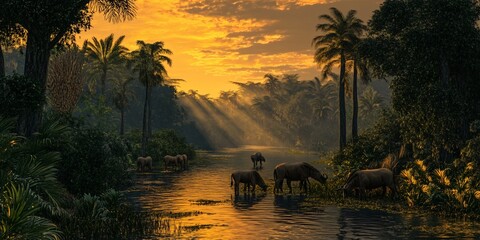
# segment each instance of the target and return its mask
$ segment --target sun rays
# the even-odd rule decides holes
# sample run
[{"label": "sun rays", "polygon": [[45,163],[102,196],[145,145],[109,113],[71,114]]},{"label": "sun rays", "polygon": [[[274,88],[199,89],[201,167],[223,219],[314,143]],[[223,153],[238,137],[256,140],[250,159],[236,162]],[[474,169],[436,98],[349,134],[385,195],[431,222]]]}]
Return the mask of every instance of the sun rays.
[{"label": "sun rays", "polygon": [[261,120],[267,118],[252,109],[246,108],[247,104],[241,104],[231,101],[219,99],[212,101],[205,96],[193,94],[185,94],[179,98],[179,102],[186,111],[189,118],[197,124],[197,127],[208,140],[211,145],[215,147],[228,147],[246,145],[256,145],[283,146],[284,144],[278,138],[275,133],[264,129],[260,124]]}]

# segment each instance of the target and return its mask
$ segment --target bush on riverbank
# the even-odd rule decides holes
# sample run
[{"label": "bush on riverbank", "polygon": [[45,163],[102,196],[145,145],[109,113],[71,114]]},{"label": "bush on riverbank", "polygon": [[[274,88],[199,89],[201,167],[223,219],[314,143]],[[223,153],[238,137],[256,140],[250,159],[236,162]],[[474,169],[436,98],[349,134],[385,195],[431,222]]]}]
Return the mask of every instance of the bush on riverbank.
[{"label": "bush on riverbank", "polygon": [[386,109],[382,114],[373,128],[368,129],[359,136],[356,141],[350,141],[343,150],[343,152],[335,154],[331,160],[331,164],[334,169],[334,174],[336,178],[346,179],[350,172],[360,169],[373,168],[380,166],[386,157],[393,153],[398,157],[402,149],[402,142],[400,136],[400,131],[398,117],[394,111],[390,109]]},{"label": "bush on riverbank", "polygon": [[[424,150],[419,154],[407,153],[401,139],[401,128],[394,113],[387,110],[374,127],[361,134],[356,142],[351,142],[345,147],[344,151],[333,156],[329,161],[334,170],[334,176],[331,180],[334,189],[341,188],[349,174],[355,170],[380,167],[388,160],[395,165],[394,173],[398,176],[398,182],[399,198],[403,205],[442,213],[446,215],[465,215],[476,218],[476,213],[480,212],[480,174],[477,170],[480,166],[480,136],[478,135],[466,141],[457,158],[450,162],[433,160],[436,153],[432,152],[430,156],[426,156]],[[475,133],[475,124],[479,121],[474,121],[471,127],[472,132]]]},{"label": "bush on riverbank", "polygon": [[434,164],[426,164],[425,161],[417,160],[406,169],[401,172],[402,179],[401,190],[405,199],[409,206],[418,206],[427,208],[436,211],[444,212],[448,214],[463,215],[476,215],[480,210],[480,173],[478,172],[480,151],[480,136],[467,141],[467,145],[461,150],[461,157],[457,159],[447,168],[440,168]]},{"label": "bush on riverbank", "polygon": [[118,189],[126,185],[131,178],[131,174],[128,170],[133,164],[131,159],[130,148],[126,141],[115,134],[104,132],[99,129],[93,128],[85,128],[81,127],[73,130],[72,134],[65,140],[66,144],[61,148],[62,160],[60,166],[59,178],[71,193],[82,195],[85,193],[95,194],[99,194],[111,188]]},{"label": "bush on riverbank", "polygon": [[[160,129],[162,130],[155,131],[149,139],[146,152],[148,156],[152,156],[154,162],[162,162],[165,155],[187,154],[189,160],[195,158],[195,151],[192,145],[188,144],[185,138],[177,134],[174,130],[168,129]],[[132,155],[135,160],[137,156],[141,156],[141,142],[138,141],[141,139],[142,132],[138,130],[133,130],[126,135],[127,139],[132,143]]]}]

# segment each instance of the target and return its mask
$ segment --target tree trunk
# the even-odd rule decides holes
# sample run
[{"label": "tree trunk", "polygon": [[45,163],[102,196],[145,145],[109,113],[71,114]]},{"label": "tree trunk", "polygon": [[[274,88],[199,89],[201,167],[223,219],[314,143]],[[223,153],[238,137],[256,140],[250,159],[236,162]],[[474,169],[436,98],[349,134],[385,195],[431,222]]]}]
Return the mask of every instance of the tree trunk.
[{"label": "tree trunk", "polygon": [[[50,36],[45,34],[37,34],[34,32],[29,32],[27,40],[24,74],[26,78],[32,79],[38,82],[42,89],[42,96],[45,96],[47,75],[50,52]],[[42,113],[43,103],[39,108],[30,110],[21,116],[19,118],[17,129],[19,134],[22,134],[28,137],[38,130],[41,124],[42,118]]]},{"label": "tree trunk", "polygon": [[124,115],[125,111],[123,107],[121,110],[120,108],[121,117],[120,122],[121,120],[120,125],[120,135],[123,136],[124,134]]},{"label": "tree trunk", "polygon": [[358,137],[358,102],[357,83],[357,77],[358,73],[357,68],[357,61],[358,60],[354,59],[354,64],[353,69],[354,67],[353,86],[353,108],[352,127],[352,138],[355,143]]},{"label": "tree trunk", "polygon": [[152,114],[151,101],[152,89],[150,89],[148,95],[149,93],[148,104],[148,115],[147,122],[148,120],[147,127],[148,125],[147,134],[148,132],[147,136],[150,137],[151,137],[152,133],[152,128],[151,124],[152,118]]},{"label": "tree trunk", "polygon": [[104,66],[102,74],[101,79],[101,95],[105,96],[106,86],[107,70]]},{"label": "tree trunk", "polygon": [[149,90],[148,81],[146,81],[145,90],[146,88],[145,97],[144,108],[143,119],[142,138],[142,156],[146,156],[147,135],[147,126],[148,108],[148,103],[149,99],[148,92]]},{"label": "tree trunk", "polygon": [[340,151],[344,151],[343,150],[346,145],[346,120],[345,99],[345,69],[346,61],[343,49],[341,52],[341,67],[340,72],[339,93],[339,106],[340,120],[339,118],[340,124]]},{"label": "tree trunk", "polygon": [[3,77],[5,77],[5,67],[4,56],[1,44],[0,45],[0,78]]}]

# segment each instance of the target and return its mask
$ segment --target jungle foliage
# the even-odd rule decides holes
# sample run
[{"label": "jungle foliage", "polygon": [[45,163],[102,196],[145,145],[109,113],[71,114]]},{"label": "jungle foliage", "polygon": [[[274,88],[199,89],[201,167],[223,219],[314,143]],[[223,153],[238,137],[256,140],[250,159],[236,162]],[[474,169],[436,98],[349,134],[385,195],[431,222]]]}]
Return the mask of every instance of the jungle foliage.
[{"label": "jungle foliage", "polygon": [[375,75],[391,79],[390,86],[392,93],[392,107],[374,127],[361,135],[358,142],[349,144],[337,157],[346,161],[336,161],[339,176],[346,177],[351,170],[380,166],[380,162],[391,153],[396,157],[399,163],[396,172],[400,174],[403,196],[408,205],[423,207],[448,214],[473,214],[479,211],[480,189],[476,168],[480,161],[478,157],[479,149],[475,147],[478,142],[477,126],[480,115],[479,103],[480,77],[478,73],[480,69],[480,30],[478,24],[480,17],[480,4],[472,0],[450,1],[444,0],[440,1],[386,0],[374,14],[369,23],[368,37],[359,50],[365,54]]},{"label": "jungle foliage", "polygon": [[[187,92],[181,92],[178,98],[181,105],[184,109],[186,119],[182,126],[186,126],[190,123],[194,123],[213,147],[232,147],[242,145],[259,145],[282,146],[319,151],[334,150],[338,145],[338,102],[337,98],[338,80],[335,76],[322,80],[317,78],[310,80],[300,80],[298,74],[286,74],[280,75],[266,74],[263,82],[259,83],[249,82],[245,83],[235,82],[240,90],[224,92],[216,99],[211,98],[207,95],[201,95],[194,91]],[[388,105],[389,92],[384,81],[376,81],[369,85],[359,85],[359,91],[361,96],[359,125],[362,131],[374,123],[384,107]],[[346,103],[348,111],[347,118],[351,120],[351,100]],[[351,86],[346,95],[351,98]],[[191,130],[185,134],[188,138],[190,134]]]}]

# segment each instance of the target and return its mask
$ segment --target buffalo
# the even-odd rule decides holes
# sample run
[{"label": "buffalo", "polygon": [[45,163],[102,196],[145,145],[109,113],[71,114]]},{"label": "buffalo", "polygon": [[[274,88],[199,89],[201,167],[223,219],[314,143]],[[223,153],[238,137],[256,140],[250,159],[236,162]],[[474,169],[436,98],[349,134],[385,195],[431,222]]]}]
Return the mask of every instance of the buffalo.
[{"label": "buffalo", "polygon": [[181,166],[184,171],[187,167],[188,163],[188,158],[186,154],[178,154],[177,156],[176,154],[178,165],[180,165]]},{"label": "buffalo", "polygon": [[359,190],[359,197],[360,199],[364,198],[366,194],[366,190],[374,189],[382,187],[384,196],[386,192],[386,186],[390,189],[392,193],[392,198],[395,197],[396,193],[397,192],[393,173],[390,169],[386,168],[380,168],[376,169],[358,170],[350,175],[345,183],[342,188],[344,197],[348,195],[352,190]]},{"label": "buffalo", "polygon": [[307,192],[307,185],[309,185],[308,177],[310,177],[316,180],[321,183],[326,184],[326,180],[328,179],[328,176],[322,173],[311,165],[305,162],[296,162],[294,163],[282,163],[276,166],[274,170],[274,178],[275,182],[274,193],[278,193],[276,192],[279,191],[283,192],[283,180],[286,179],[291,194],[292,192],[291,181],[300,181],[300,191],[303,187]]},{"label": "buffalo", "polygon": [[239,185],[240,183],[244,183],[244,192],[247,193],[247,187],[249,191],[250,190],[250,186],[252,186],[252,194],[253,192],[254,194],[256,185],[258,185],[263,189],[261,190],[266,191],[267,187],[263,179],[257,171],[253,170],[248,170],[244,171],[236,171],[231,174],[231,185],[232,187],[234,183],[235,185],[235,195],[238,196],[239,194]]},{"label": "buffalo", "polygon": [[145,169],[152,170],[152,158],[149,156],[145,157],[141,157],[141,156],[137,158],[137,171],[144,171]]},{"label": "buffalo", "polygon": [[168,155],[164,156],[164,167],[166,171],[168,165],[173,165],[175,171],[176,169],[177,171],[177,167],[182,166],[182,162],[183,162],[181,155],[171,156],[172,155]]},{"label": "buffalo", "polygon": [[253,164],[254,168],[256,168],[258,163],[260,163],[260,169],[262,166],[262,162],[265,162],[266,161],[263,155],[259,152],[258,152],[253,155],[251,155],[251,160]]}]

